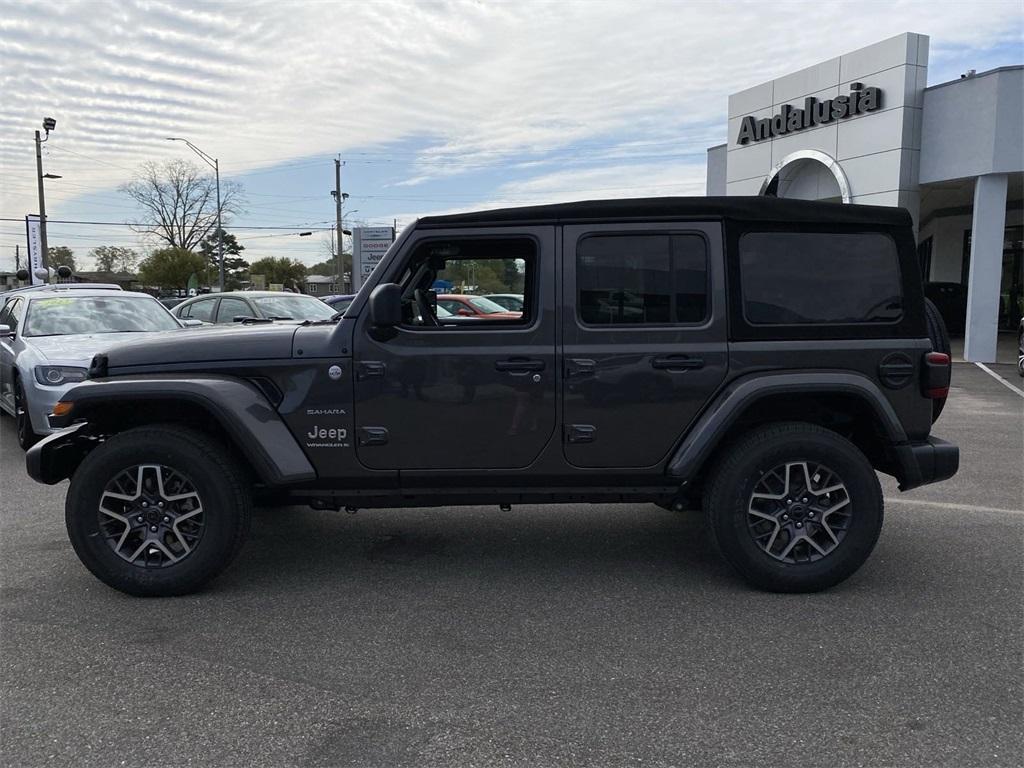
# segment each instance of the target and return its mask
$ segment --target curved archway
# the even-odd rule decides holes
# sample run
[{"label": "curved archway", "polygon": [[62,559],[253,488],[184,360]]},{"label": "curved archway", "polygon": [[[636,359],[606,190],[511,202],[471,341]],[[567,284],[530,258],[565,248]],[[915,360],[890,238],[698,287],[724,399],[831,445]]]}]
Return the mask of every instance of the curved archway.
[{"label": "curved archway", "polygon": [[765,177],[760,190],[761,195],[787,198],[806,199],[851,203],[852,197],[849,182],[840,164],[828,154],[815,150],[799,150],[788,155],[775,165],[770,173]]}]

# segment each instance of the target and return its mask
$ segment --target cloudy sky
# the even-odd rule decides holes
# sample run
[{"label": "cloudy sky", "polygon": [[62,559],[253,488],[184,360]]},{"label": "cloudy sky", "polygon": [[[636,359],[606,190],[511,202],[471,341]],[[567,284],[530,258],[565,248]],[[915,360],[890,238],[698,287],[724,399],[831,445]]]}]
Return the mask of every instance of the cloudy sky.
[{"label": "cloudy sky", "polygon": [[[137,212],[118,188],[144,160],[189,156],[187,147],[164,138],[183,135],[221,161],[222,177],[244,185],[247,211],[232,222],[248,257],[289,254],[311,264],[323,258],[322,230],[333,221],[334,157],[344,159],[343,183],[352,224],[404,223],[427,212],[588,198],[704,193],[705,148],[725,141],[727,94],[907,30],[931,35],[929,83],[946,82],[968,68],[983,69],[1024,62],[1022,2],[807,2],[702,3],[593,0],[589,2],[300,2],[188,3],[139,0],[104,2],[0,0],[0,218],[19,219],[37,210],[32,132],[46,115],[59,121],[44,151],[44,170],[64,177],[46,184],[49,219],[100,222],[130,222]],[[68,244],[80,257],[99,244],[145,246],[128,227],[50,223],[50,245]],[[12,269],[15,243],[24,243],[24,223],[0,220],[0,269]],[[301,240],[288,232],[250,227],[304,227],[317,233]]]}]

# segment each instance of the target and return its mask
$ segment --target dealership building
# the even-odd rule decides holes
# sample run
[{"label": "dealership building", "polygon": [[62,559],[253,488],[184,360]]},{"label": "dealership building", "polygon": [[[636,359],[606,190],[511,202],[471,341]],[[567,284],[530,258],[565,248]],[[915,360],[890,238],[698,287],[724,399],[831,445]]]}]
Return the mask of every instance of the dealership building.
[{"label": "dealership building", "polygon": [[964,359],[980,362],[995,362],[1000,331],[1015,336],[1024,306],[1024,66],[1007,66],[983,72],[968,71],[955,81],[927,84],[929,37],[906,33],[754,86],[728,97],[728,143],[708,149],[707,188],[708,195],[759,195],[905,207],[913,216],[926,292],[938,304],[954,335],[964,335]]}]

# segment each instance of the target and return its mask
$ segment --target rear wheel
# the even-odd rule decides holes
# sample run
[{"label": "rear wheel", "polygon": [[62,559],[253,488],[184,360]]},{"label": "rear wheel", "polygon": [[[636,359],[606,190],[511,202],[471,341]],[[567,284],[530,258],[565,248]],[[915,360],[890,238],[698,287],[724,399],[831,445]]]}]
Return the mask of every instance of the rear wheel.
[{"label": "rear wheel", "polygon": [[41,439],[33,430],[28,410],[28,401],[20,378],[14,381],[14,403],[16,434],[19,445],[26,451]]},{"label": "rear wheel", "polygon": [[753,586],[774,592],[810,592],[826,589],[846,579],[864,563],[876,543],[883,521],[883,499],[876,473],[859,449],[840,435],[812,424],[790,423],[759,428],[733,444],[714,471],[705,491],[704,505],[713,537],[724,558]]},{"label": "rear wheel", "polygon": [[66,526],[74,549],[85,566],[104,583],[129,594],[143,596],[181,595],[197,590],[227,567],[240,550],[249,526],[251,503],[244,472],[221,445],[203,433],[175,426],[141,427],[113,436],[90,453],[75,472],[66,499]]}]

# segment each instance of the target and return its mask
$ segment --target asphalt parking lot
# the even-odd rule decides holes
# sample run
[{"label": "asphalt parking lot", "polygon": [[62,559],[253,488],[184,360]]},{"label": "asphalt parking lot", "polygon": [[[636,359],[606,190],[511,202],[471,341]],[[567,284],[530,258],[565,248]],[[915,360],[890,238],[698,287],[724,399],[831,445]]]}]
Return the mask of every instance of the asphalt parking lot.
[{"label": "asphalt parking lot", "polygon": [[27,479],[9,417],[0,418],[0,637],[2,761],[5,766],[294,766],[1017,766],[1024,760],[1024,399],[973,365],[957,365],[953,396],[935,431],[962,446],[961,473],[950,482],[901,495],[887,482],[887,519],[876,553],[855,577],[824,595],[784,596],[751,592],[709,551],[697,516],[668,513],[649,505],[439,509],[340,514],[298,508],[259,510],[241,559],[203,595],[153,601],[126,597],[99,584],[77,561],[66,539],[62,519],[65,485],[41,487]]}]

